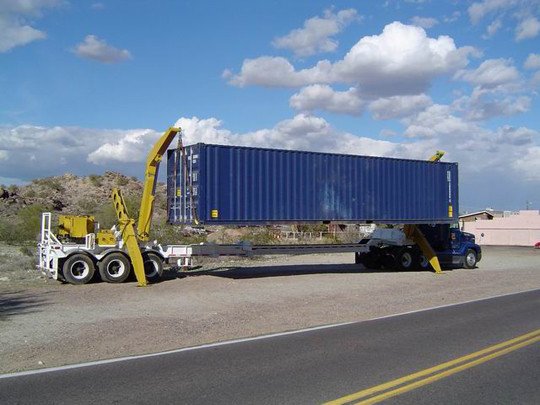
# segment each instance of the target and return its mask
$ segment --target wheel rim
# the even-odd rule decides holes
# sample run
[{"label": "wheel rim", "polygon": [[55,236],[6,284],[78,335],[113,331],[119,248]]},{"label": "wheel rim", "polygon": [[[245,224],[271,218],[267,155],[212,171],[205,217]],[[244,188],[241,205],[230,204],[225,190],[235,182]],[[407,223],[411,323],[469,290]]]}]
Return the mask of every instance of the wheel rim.
[{"label": "wheel rim", "polygon": [[401,259],[401,263],[404,268],[408,268],[411,266],[412,262],[412,256],[410,253],[406,252],[402,254]]},{"label": "wheel rim", "polygon": [[155,262],[157,261],[150,259],[148,259],[144,261],[145,276],[150,277],[154,276],[158,274],[158,263]]},{"label": "wheel rim", "polygon": [[70,272],[73,278],[78,280],[82,280],[84,279],[89,275],[90,271],[90,266],[86,262],[82,260],[78,260],[72,264],[70,268]]},{"label": "wheel rim", "polygon": [[126,266],[125,265],[121,260],[116,259],[110,261],[107,266],[107,273],[112,277],[116,278],[120,277],[124,274],[126,270]]},{"label": "wheel rim", "polygon": [[420,266],[423,268],[427,268],[429,263],[427,259],[422,255],[420,258]]},{"label": "wheel rim", "polygon": [[475,258],[475,254],[472,252],[471,252],[467,254],[467,258],[466,258],[468,266],[474,266],[476,261]]}]

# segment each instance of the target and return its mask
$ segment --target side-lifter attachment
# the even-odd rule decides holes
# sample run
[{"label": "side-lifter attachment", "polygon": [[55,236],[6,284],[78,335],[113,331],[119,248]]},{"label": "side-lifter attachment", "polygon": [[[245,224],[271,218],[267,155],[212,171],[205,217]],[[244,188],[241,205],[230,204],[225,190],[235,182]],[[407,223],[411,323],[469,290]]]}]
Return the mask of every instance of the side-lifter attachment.
[{"label": "side-lifter attachment", "polygon": [[135,221],[129,217],[125,203],[121,193],[119,189],[115,188],[112,191],[112,197],[114,206],[118,220],[123,241],[127,248],[136,277],[139,286],[143,287],[147,285],[144,268],[144,264],[137,237],[135,230],[134,223]]}]

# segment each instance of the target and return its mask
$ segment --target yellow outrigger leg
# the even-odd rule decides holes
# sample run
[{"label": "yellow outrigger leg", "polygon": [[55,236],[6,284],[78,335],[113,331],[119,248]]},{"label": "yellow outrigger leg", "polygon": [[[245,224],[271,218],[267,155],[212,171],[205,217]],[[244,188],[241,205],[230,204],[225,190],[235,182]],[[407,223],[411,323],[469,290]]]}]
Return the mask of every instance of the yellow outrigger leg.
[{"label": "yellow outrigger leg", "polygon": [[419,228],[415,225],[404,225],[404,232],[407,238],[408,238],[415,242],[420,248],[424,256],[429,262],[434,270],[436,274],[442,274],[440,264],[435,252]]},{"label": "yellow outrigger leg", "polygon": [[134,226],[134,220],[129,217],[123,197],[119,189],[113,187],[112,196],[114,206],[120,227],[121,227],[122,238],[127,248],[134,270],[138,284],[138,286],[142,287],[147,285],[144,269],[144,262],[143,260]]}]

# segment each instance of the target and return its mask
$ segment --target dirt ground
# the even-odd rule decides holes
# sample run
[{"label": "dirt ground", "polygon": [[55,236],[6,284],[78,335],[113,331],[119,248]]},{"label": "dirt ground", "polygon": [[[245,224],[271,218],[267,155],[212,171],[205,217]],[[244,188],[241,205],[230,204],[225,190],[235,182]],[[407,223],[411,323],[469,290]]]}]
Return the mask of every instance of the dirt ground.
[{"label": "dirt ground", "polygon": [[74,286],[42,278],[32,267],[32,258],[12,247],[0,246],[0,373],[10,372],[167,350],[224,340],[290,330],[325,324],[360,320],[418,309],[540,288],[540,249],[484,247],[484,256],[477,269],[456,269],[441,275],[425,272],[369,272],[353,264],[353,254],[343,254],[275,257],[259,260],[216,261],[205,264],[202,269],[188,274],[168,272],[164,281],[146,288],[138,288],[134,282],[117,285],[102,283]]}]

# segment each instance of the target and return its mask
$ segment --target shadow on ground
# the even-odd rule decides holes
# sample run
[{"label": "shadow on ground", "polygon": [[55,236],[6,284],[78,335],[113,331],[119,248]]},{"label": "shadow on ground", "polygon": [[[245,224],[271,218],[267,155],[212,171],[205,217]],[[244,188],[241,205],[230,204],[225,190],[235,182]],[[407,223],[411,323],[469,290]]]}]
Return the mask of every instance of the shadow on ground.
[{"label": "shadow on ground", "polygon": [[219,267],[210,269],[200,270],[180,271],[176,272],[172,271],[164,272],[163,277],[163,281],[179,278],[202,276],[210,276],[234,279],[244,279],[303,275],[324,274],[341,274],[364,273],[392,273],[403,272],[396,269],[382,269],[378,270],[365,268],[357,264],[310,264],[308,265],[282,265],[268,266],[246,267]]},{"label": "shadow on ground", "polygon": [[32,313],[41,311],[43,306],[47,304],[47,299],[42,296],[46,293],[36,294],[30,294],[19,291],[12,292],[0,292],[0,321],[6,321],[10,317],[17,315]]}]

